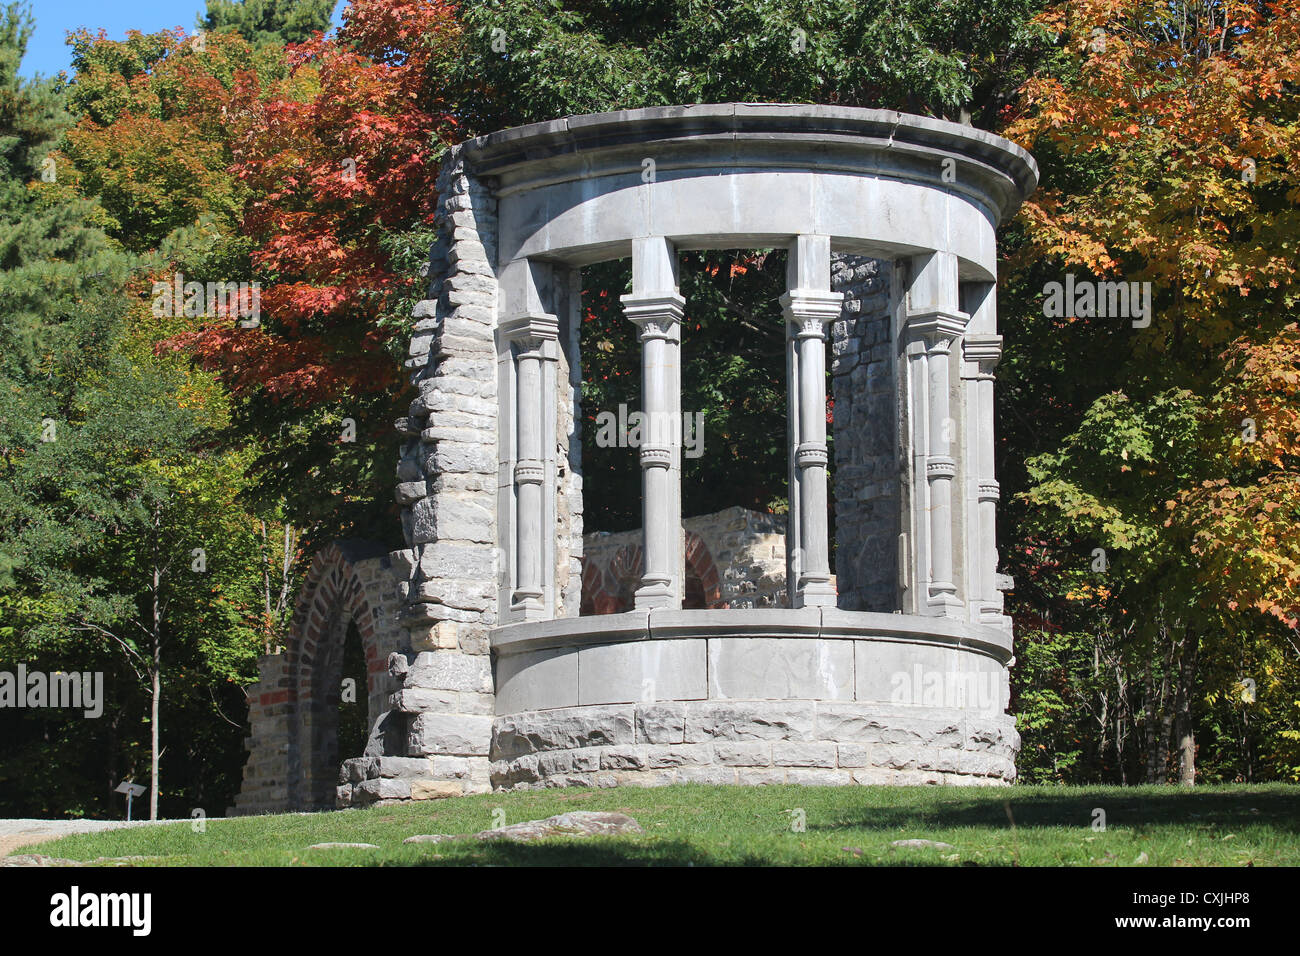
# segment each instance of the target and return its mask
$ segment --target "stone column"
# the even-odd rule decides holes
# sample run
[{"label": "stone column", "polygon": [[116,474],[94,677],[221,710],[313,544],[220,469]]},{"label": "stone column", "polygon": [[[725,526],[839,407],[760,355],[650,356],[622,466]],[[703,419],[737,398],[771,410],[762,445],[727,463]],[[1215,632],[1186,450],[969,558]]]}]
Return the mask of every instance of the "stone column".
[{"label": "stone column", "polygon": [[532,333],[515,341],[516,366],[518,371],[517,420],[518,425],[517,454],[514,470],[518,509],[517,547],[518,571],[511,609],[526,611],[526,618],[544,609],[542,572],[543,514],[542,411],[545,402],[542,387],[543,338]]},{"label": "stone column", "polygon": [[788,290],[781,298],[787,325],[787,367],[790,373],[789,412],[791,455],[791,528],[788,537],[790,606],[835,606],[836,593],[830,579],[828,528],[825,341],[826,325],[839,317],[844,295],[830,289],[830,242],[827,236],[799,236],[790,248],[787,275]]},{"label": "stone column", "polygon": [[502,447],[510,456],[502,472],[514,504],[506,517],[513,532],[506,541],[512,552],[505,564],[514,571],[509,595],[508,616],[511,621],[544,620],[554,616],[553,568],[549,559],[554,550],[555,403],[558,317],[540,309],[546,290],[538,286],[549,278],[549,268],[520,260],[502,271],[502,294],[508,309],[497,327],[504,348],[509,350],[506,385],[512,400],[504,403],[509,419],[502,428]]},{"label": "stone column", "polygon": [[642,440],[639,453],[643,477],[643,575],[634,600],[635,608],[682,607],[681,486],[680,341],[684,302],[678,290],[676,250],[661,236],[633,240],[633,292],[621,298],[627,317],[639,327],[642,346]]},{"label": "stone column", "polygon": [[1002,356],[1002,337],[996,334],[996,291],[994,283],[979,283],[963,288],[963,302],[971,316],[970,328],[962,342],[964,380],[968,421],[967,440],[971,463],[968,473],[968,498],[971,517],[969,554],[971,590],[968,600],[972,621],[997,626],[1006,626],[997,576],[996,514],[1000,491],[995,475],[994,409],[994,369]]},{"label": "stone column", "polygon": [[950,369],[953,342],[964,332],[969,317],[958,309],[957,258],[949,253],[938,252],[912,257],[907,318],[907,353],[909,357],[910,422],[914,478],[913,501],[916,535],[915,595],[916,613],[958,617],[962,608],[955,581],[954,566],[955,543],[952,486],[958,469],[954,453],[958,426],[951,398]]}]

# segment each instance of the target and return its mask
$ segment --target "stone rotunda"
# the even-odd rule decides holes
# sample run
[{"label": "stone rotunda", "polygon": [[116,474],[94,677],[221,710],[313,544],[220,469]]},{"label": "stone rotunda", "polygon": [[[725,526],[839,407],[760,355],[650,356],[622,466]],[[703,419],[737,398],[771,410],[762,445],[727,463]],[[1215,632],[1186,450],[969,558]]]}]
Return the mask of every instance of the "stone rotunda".
[{"label": "stone rotunda", "polygon": [[[1013,633],[1003,608],[995,535],[993,372],[1002,351],[996,327],[996,228],[1037,185],[1034,160],[1012,142],[970,127],[895,112],[805,105],[729,104],[645,109],[574,117],[501,131],[457,146],[445,160],[428,298],[418,304],[408,364],[419,393],[406,418],[397,489],[406,548],[385,555],[351,542],[318,559],[300,598],[289,648],[262,660],[262,682],[251,690],[253,735],[238,812],[430,797],[518,787],[676,783],[1002,783],[1014,780],[1018,737],[1006,708]],[[680,422],[683,319],[690,309],[678,288],[678,252],[717,248],[788,249],[787,344],[789,499],[782,606],[683,609],[687,571],[678,429],[654,427],[640,446],[643,522],[630,610],[580,615],[584,574],[580,340],[581,268],[608,259],[631,259],[632,291],[621,302],[642,351],[641,408],[650,422]],[[331,753],[327,732],[343,629],[352,620],[366,645],[371,738],[362,756]],[[832,576],[828,535],[827,337],[838,363],[853,355],[853,372],[834,371],[837,565]],[[837,278],[871,272],[885,290],[871,316]]]}]

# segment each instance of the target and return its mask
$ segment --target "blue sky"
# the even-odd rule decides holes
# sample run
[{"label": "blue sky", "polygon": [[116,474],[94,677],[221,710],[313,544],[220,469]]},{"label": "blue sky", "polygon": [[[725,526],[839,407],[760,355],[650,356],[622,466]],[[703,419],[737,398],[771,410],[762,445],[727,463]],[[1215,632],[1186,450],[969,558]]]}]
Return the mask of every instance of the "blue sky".
[{"label": "blue sky", "polygon": [[[50,76],[70,67],[70,48],[64,43],[67,32],[84,26],[92,30],[105,29],[112,40],[124,39],[127,29],[135,29],[148,33],[180,26],[193,31],[199,13],[207,8],[204,0],[70,0],[37,0],[31,6],[37,23],[19,74],[30,78],[39,73]],[[341,2],[335,12],[335,23],[339,22]]]}]

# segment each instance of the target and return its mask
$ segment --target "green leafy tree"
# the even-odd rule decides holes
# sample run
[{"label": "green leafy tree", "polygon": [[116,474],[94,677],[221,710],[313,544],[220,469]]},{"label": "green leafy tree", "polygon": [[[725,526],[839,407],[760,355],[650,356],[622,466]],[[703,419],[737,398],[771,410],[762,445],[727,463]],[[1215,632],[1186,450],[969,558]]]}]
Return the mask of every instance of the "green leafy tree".
[{"label": "green leafy tree", "polygon": [[1044,5],[1040,0],[996,0],[979,4],[965,0],[795,0],[789,3],[772,0],[676,0],[567,2],[563,0],[471,0],[461,6],[465,28],[464,53],[450,68],[450,79],[462,92],[466,125],[475,132],[585,112],[686,103],[743,101],[807,102],[908,110],[991,126],[1046,44],[1046,34],[1032,26],[1032,15]]},{"label": "green leafy tree", "polygon": [[[1300,614],[1300,554],[1292,532],[1300,510],[1295,303],[1295,87],[1286,81],[1300,55],[1300,19],[1293,5],[1266,3],[1153,3],[1146,0],[1082,0],[1054,5],[1041,20],[1060,41],[1053,69],[1031,78],[1005,132],[1033,149],[1043,166],[1044,184],[1020,217],[1024,245],[1006,272],[1007,406],[1020,417],[1009,450],[1013,565],[1023,582],[1015,603],[1039,616],[1048,608],[1082,628],[1126,619],[1124,661],[1110,690],[1133,690],[1132,724],[1145,754],[1144,777],[1162,783],[1172,762],[1183,784],[1195,782],[1198,721],[1232,686],[1206,684],[1199,669],[1212,665],[1222,681],[1227,651],[1263,639],[1290,655]],[[1100,277],[1146,283],[1151,292],[1147,322],[1045,315],[1043,278],[1061,281],[1070,270],[1085,282]],[[1088,553],[1102,549],[1106,569],[1090,569]]]},{"label": "green leafy tree", "polygon": [[[159,763],[169,740],[211,739],[210,726],[243,701],[236,682],[252,677],[254,656],[261,645],[259,541],[236,496],[247,484],[248,453],[239,446],[212,448],[209,435],[228,421],[228,402],[217,384],[174,356],[154,357],[153,343],[162,330],[137,288],[156,261],[129,254],[103,227],[119,225],[94,198],[76,192],[77,170],[57,148],[73,120],[58,86],[48,81],[26,82],[15,75],[31,25],[27,10],[14,4],[0,13],[0,308],[0,504],[7,519],[0,528],[0,661],[46,671],[98,671],[106,674],[104,717],[5,711],[0,739],[0,779],[24,774],[25,787],[3,787],[10,812],[96,812],[105,810],[120,773],[150,767],[154,814],[162,793]],[[230,771],[202,772],[186,781],[190,791],[230,795]],[[238,774],[239,742],[233,730],[206,755]],[[188,722],[167,730],[163,705],[171,700]],[[203,572],[194,570],[195,548],[204,549]]]}]

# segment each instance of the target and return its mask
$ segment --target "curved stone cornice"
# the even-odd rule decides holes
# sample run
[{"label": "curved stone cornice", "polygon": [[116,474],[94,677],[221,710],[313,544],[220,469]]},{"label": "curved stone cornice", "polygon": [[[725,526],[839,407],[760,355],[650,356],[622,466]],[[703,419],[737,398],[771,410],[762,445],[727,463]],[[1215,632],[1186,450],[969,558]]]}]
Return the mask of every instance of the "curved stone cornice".
[{"label": "curved stone cornice", "polygon": [[[906,178],[929,179],[942,188],[975,188],[986,195],[1001,221],[1009,217],[1038,184],[1038,168],[1031,155],[1015,143],[986,131],[942,120],[893,111],[822,105],[729,103],[648,108],[573,116],[499,131],[465,142],[462,155],[479,176],[497,176],[504,191],[629,169],[641,170],[648,146],[658,147],[654,158],[658,171],[709,162],[730,168],[749,165],[784,165],[783,158],[816,151],[816,158],[799,166],[825,172],[839,170],[907,173]],[[945,181],[942,160],[953,159]]]}]

